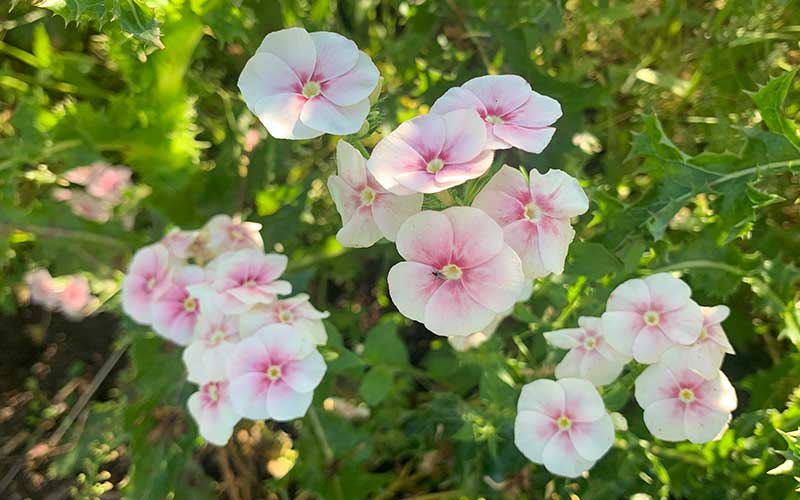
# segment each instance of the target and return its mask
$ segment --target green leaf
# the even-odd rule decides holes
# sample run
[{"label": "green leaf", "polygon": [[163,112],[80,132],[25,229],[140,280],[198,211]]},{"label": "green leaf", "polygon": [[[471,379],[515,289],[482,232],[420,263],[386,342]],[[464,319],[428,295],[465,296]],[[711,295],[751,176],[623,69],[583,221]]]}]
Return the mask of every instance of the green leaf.
[{"label": "green leaf", "polygon": [[408,353],[405,345],[399,337],[397,324],[391,321],[386,321],[369,330],[365,343],[363,356],[366,361],[373,365],[387,365],[401,368],[408,365]]},{"label": "green leaf", "polygon": [[770,131],[785,136],[795,147],[800,147],[800,137],[797,124],[783,113],[783,104],[797,71],[796,69],[771,80],[754,93],[748,92],[758,108],[765,123]]},{"label": "green leaf", "polygon": [[590,278],[598,278],[605,275],[621,271],[624,268],[622,262],[605,248],[602,244],[591,242],[578,241],[573,244],[570,249],[571,260],[567,268],[568,273],[577,275],[586,276]]},{"label": "green leaf", "polygon": [[373,406],[378,404],[387,396],[393,385],[394,371],[390,366],[380,365],[372,368],[368,371],[362,380],[360,385],[358,391],[368,405]]}]

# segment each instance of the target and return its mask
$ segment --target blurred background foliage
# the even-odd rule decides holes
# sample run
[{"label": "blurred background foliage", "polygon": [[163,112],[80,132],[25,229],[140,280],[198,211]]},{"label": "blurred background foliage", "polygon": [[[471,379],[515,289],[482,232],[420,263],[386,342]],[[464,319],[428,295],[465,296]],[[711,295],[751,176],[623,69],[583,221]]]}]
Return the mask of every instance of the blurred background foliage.
[{"label": "blurred background foliage", "polygon": [[[792,0],[446,0],[37,0],[0,2],[0,330],[0,437],[2,498],[228,498],[421,499],[478,498],[796,498],[800,471],[800,312],[798,302],[800,239],[800,137],[797,132],[800,85],[793,75],[800,59],[800,4]],[[395,312],[387,296],[386,271],[399,258],[390,243],[362,250],[341,249],[333,237],[341,223],[323,183],[334,170],[335,136],[300,142],[272,140],[242,102],[235,85],[240,71],[267,32],[294,25],[343,33],[371,55],[386,81],[379,131],[363,141],[369,147],[401,121],[422,113],[449,87],[486,73],[517,73],[530,81],[535,90],[559,99],[565,111],[553,141],[542,156],[507,150],[495,162],[538,169],[561,168],[580,178],[592,202],[590,212],[581,217],[565,274],[536,282],[532,299],[518,308],[489,342],[464,354]],[[192,388],[185,384],[178,351],[121,317],[116,290],[131,253],[172,227],[199,228],[212,214],[238,212],[263,225],[267,247],[290,255],[289,279],[321,309],[330,309],[328,371],[309,415],[297,422],[242,425],[226,449],[204,448],[183,405]],[[537,377],[550,376],[562,353],[546,347],[541,333],[602,312],[609,291],[623,280],[660,270],[681,272],[702,305],[728,304],[733,312],[725,327],[737,352],[723,367],[737,389],[741,403],[723,439],[703,446],[653,441],[630,394],[634,372],[603,391],[609,408],[626,416],[628,429],[585,479],[557,479],[525,460],[513,445],[512,426],[519,387]],[[132,167],[136,186],[106,224],[77,218],[49,195],[64,170],[100,160]],[[19,281],[33,267],[46,267],[55,275],[79,272],[89,277],[103,304],[99,312],[78,325],[27,305]],[[463,192],[475,194],[482,178]]]}]

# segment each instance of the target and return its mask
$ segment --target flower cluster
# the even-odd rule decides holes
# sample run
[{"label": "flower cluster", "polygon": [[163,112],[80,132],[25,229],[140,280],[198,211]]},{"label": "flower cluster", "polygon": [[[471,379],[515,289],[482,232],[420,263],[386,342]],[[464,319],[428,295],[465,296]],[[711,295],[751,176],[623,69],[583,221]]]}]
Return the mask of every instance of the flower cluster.
[{"label": "flower cluster", "polygon": [[81,187],[77,189],[57,188],[53,189],[52,195],[55,200],[66,202],[76,216],[102,224],[109,221],[112,217],[114,208],[122,202],[124,191],[130,187],[132,171],[127,167],[109,165],[105,163],[99,162],[88,166],[76,167],[64,173],[62,177],[65,182]]},{"label": "flower cluster", "polygon": [[24,281],[28,288],[30,302],[51,311],[57,311],[74,321],[80,320],[90,314],[96,309],[97,299],[91,292],[89,281],[82,275],[69,275],[53,278],[46,269],[35,269],[25,274]]},{"label": "flower cluster", "polygon": [[183,355],[188,380],[200,386],[186,403],[203,437],[212,444],[225,445],[240,418],[286,420],[303,417],[311,402],[314,390],[321,381],[327,367],[316,346],[327,342],[327,336],[322,321],[328,314],[314,309],[305,293],[289,298],[278,298],[293,292],[290,283],[280,279],[289,261],[285,255],[264,253],[259,224],[241,221],[226,215],[216,215],[199,231],[173,230],[157,243],[140,249],[133,257],[122,286],[123,310],[139,324],[150,325],[157,334],[185,348]]}]

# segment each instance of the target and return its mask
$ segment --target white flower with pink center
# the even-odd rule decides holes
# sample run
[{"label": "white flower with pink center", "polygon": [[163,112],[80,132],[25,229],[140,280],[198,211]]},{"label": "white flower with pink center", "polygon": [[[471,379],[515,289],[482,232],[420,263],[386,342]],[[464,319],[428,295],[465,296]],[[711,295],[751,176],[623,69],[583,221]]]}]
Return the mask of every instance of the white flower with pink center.
[{"label": "white flower with pink center", "polygon": [[124,191],[130,184],[130,180],[132,173],[130,168],[122,166],[112,166],[106,163],[98,162],[90,166],[78,167],[65,172],[64,176],[69,182],[86,186],[86,191],[94,197],[114,203],[119,201]]},{"label": "white flower with pink center", "polygon": [[224,381],[216,381],[207,383],[201,386],[198,392],[193,393],[189,398],[187,404],[190,414],[197,423],[200,434],[206,441],[218,446],[226,445],[232,434],[235,426],[241,417],[235,410],[231,402],[229,383]]},{"label": "white flower with pink center", "polygon": [[614,439],[614,428],[613,423],[596,388],[589,381],[575,378],[565,378],[557,381],[540,379],[524,386],[519,400],[514,432],[515,445],[529,460],[545,466],[551,473],[568,477],[576,477],[593,466],[612,446]]},{"label": "white flower with pink center", "polygon": [[228,362],[228,375],[233,406],[242,416],[253,419],[271,419],[279,421],[286,421],[302,417],[310,406],[313,396],[313,391],[321,381],[326,370],[326,366],[322,357],[311,342],[288,325],[278,324],[264,327],[253,335],[242,340],[236,347]]},{"label": "white flower with pink center", "polygon": [[307,336],[311,342],[317,345],[324,345],[327,340],[327,334],[322,319],[327,318],[330,314],[326,312],[319,311],[310,303],[308,294],[299,294],[294,297],[278,300],[272,303],[257,306],[239,315],[239,325],[242,337],[247,337],[253,334],[263,327],[272,324],[282,324],[290,326],[299,334]]},{"label": "white flower with pink center", "polygon": [[47,309],[54,309],[57,305],[59,300],[58,295],[61,288],[46,269],[37,269],[25,273],[24,280],[29,289],[30,297],[31,302],[42,306]]},{"label": "white flower with pink center", "polygon": [[484,122],[487,133],[487,149],[506,149],[514,147],[533,153],[541,153],[549,143],[555,131],[551,126],[562,114],[561,106],[555,99],[539,94],[532,90],[529,83],[518,75],[487,75],[470,80],[460,87],[451,88],[432,105],[431,113],[442,114],[461,109],[475,110]]},{"label": "white flower with pink center", "polygon": [[178,228],[174,228],[160,240],[160,243],[166,247],[173,258],[180,260],[185,260],[193,256],[193,246],[198,237],[199,231],[182,230]]},{"label": "white flower with pink center", "polygon": [[403,123],[376,145],[367,164],[369,171],[384,188],[397,195],[410,195],[416,193],[437,193],[483,175],[490,168],[493,158],[493,151],[485,150],[486,131],[482,121],[474,110],[458,110],[444,115],[430,114],[416,117]]},{"label": "white flower with pink center", "polygon": [[369,247],[383,237],[390,241],[394,241],[400,226],[407,218],[421,210],[423,199],[423,194],[413,194],[406,196],[399,196],[386,191],[375,179],[367,169],[367,160],[351,145],[341,139],[337,145],[337,157],[338,175],[329,176],[327,185],[342,220],[343,226],[336,235],[337,240],[345,247]]},{"label": "white flower with pink center", "polygon": [[239,318],[235,316],[225,315],[218,309],[213,307],[205,307],[196,324],[194,339],[183,352],[183,360],[188,372],[187,379],[192,382],[201,384],[212,380],[223,380],[227,378],[227,361],[241,338],[239,327]]},{"label": "white flower with pink center", "polygon": [[506,242],[520,256],[526,276],[533,278],[543,277],[551,273],[560,274],[563,270],[569,246],[575,235],[569,218],[585,213],[588,209],[588,199],[577,180],[560,170],[551,169],[544,176],[534,169],[530,171],[530,184],[519,170],[505,165],[492,178],[476,197],[471,205],[484,211],[502,227]]},{"label": "white flower with pink center", "polygon": [[734,389],[725,375],[718,371],[715,377],[708,379],[689,367],[689,359],[681,349],[671,349],[664,354],[659,362],[646,368],[635,381],[635,398],[644,411],[644,420],[648,429],[655,437],[668,441],[681,441],[687,439],[694,443],[704,443],[713,440],[722,433],[727,426],[732,412],[737,407],[737,397]]},{"label": "white flower with pink center", "polygon": [[197,266],[185,266],[174,270],[168,282],[156,296],[152,306],[152,325],[155,332],[161,336],[181,346],[186,346],[193,340],[196,323],[201,311],[199,300],[189,291],[189,287],[205,282],[206,275],[203,269]]},{"label": "white flower with pink center", "polygon": [[483,330],[500,314],[513,306],[524,286],[524,277],[519,259],[512,249],[504,243],[500,227],[482,211],[469,207],[452,207],[440,212],[424,211],[409,218],[399,229],[396,245],[399,253],[406,261],[395,265],[389,270],[388,283],[390,296],[400,312],[408,318],[421,322],[433,333],[445,336],[464,336]]},{"label": "white flower with pink center", "polygon": [[86,316],[88,308],[93,297],[91,293],[89,282],[85,277],[76,275],[66,277],[65,283],[58,293],[58,309],[69,318],[74,320],[82,318]]},{"label": "white flower with pink center", "polygon": [[212,216],[201,231],[199,237],[209,255],[213,257],[229,252],[247,249],[263,249],[263,241],[260,234],[263,225],[252,222],[242,222],[238,216],[233,217],[223,214]]},{"label": "white flower with pink center", "polygon": [[684,353],[688,358],[689,367],[698,372],[705,378],[710,379],[714,378],[722,365],[725,354],[736,354],[726,335],[721,324],[730,315],[730,309],[722,304],[714,307],[701,307],[703,315],[703,326],[697,339],[694,343],[684,349]]},{"label": "white flower with pink center", "polygon": [[248,61],[240,76],[238,84],[247,105],[264,125],[273,137],[285,139],[309,139],[325,134],[348,135],[358,131],[367,117],[370,107],[369,96],[378,84],[379,72],[369,57],[358,49],[354,42],[336,33],[326,32],[309,33],[301,28],[290,28],[268,34],[253,57]]},{"label": "white flower with pink center", "polygon": [[618,377],[625,365],[632,358],[618,352],[605,341],[602,329],[601,319],[593,317],[580,317],[578,320],[579,328],[562,329],[544,333],[544,338],[552,345],[569,351],[555,368],[555,375],[558,379],[567,378],[580,378],[588,380],[597,386],[609,384]]},{"label": "white flower with pink center", "polygon": [[155,244],[141,248],[136,252],[129,266],[128,272],[122,281],[122,306],[125,313],[138,323],[143,324],[150,324],[152,320],[151,307],[154,298],[168,282],[170,271],[170,256],[167,248],[159,244]]},{"label": "white flower with pink center", "polygon": [[662,354],[670,347],[677,344],[688,345],[694,343],[698,338],[703,326],[703,315],[700,307],[691,298],[691,289],[685,282],[666,273],[658,273],[642,279],[631,279],[618,286],[610,295],[607,305],[607,311],[602,316],[604,336],[610,345],[621,353],[632,356],[637,362],[649,364],[657,362]]}]

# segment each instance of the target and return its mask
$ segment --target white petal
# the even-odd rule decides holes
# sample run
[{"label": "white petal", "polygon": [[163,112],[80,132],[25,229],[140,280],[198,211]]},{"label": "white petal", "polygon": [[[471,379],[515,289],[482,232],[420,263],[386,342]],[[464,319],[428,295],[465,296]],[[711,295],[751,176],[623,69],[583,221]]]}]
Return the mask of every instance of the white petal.
[{"label": "white petal", "polygon": [[686,405],[678,399],[664,399],[654,402],[646,407],[644,413],[644,420],[646,426],[653,436],[668,441],[682,441],[688,438],[684,421],[685,407]]},{"label": "white petal", "polygon": [[572,442],[581,457],[589,461],[595,461],[601,458],[611,447],[614,441],[614,427],[610,416],[606,414],[598,420],[588,423],[574,422],[569,429],[569,435]]},{"label": "white petal", "polygon": [[542,454],[548,442],[558,430],[556,423],[552,418],[534,411],[520,411],[516,417],[514,427],[514,441],[517,448],[530,460],[536,463],[542,463],[543,459]]}]

